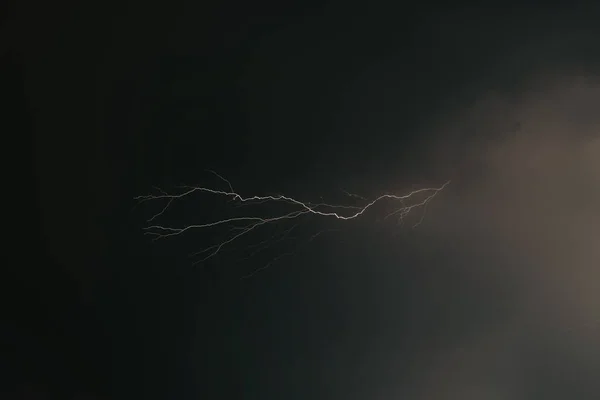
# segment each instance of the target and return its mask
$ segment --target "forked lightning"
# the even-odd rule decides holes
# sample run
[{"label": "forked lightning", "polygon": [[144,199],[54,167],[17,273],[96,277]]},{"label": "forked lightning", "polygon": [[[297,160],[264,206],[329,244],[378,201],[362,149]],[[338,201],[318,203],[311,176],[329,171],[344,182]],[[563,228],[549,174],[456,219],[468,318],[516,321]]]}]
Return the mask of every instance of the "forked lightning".
[{"label": "forked lightning", "polygon": [[[168,193],[156,187],[157,193],[134,198],[139,202],[156,201],[163,200],[165,203],[161,210],[148,219],[149,224],[153,222],[163,215],[174,202],[198,193],[203,193],[222,197],[240,205],[252,205],[270,203],[283,203],[289,207],[289,211],[275,216],[264,216],[252,214],[226,218],[200,224],[192,224],[181,227],[177,227],[155,224],[145,227],[146,234],[151,235],[158,239],[180,235],[188,231],[199,229],[207,229],[225,225],[231,227],[230,235],[224,240],[194,254],[198,256],[204,254],[206,255],[196,262],[204,261],[218,254],[224,247],[262,226],[286,221],[291,222],[308,215],[344,221],[355,219],[361,216],[376,204],[385,201],[397,204],[386,217],[396,216],[401,222],[414,209],[422,207],[423,211],[422,217],[414,226],[418,225],[422,220],[426,206],[432,199],[450,183],[449,181],[438,187],[424,188],[414,190],[404,195],[390,194],[383,194],[369,201],[363,197],[344,191],[345,195],[357,201],[361,200],[364,204],[360,206],[352,205],[305,202],[285,195],[254,195],[246,197],[235,191],[230,181],[213,171],[209,171],[227,184],[227,190],[221,190],[208,187],[196,186],[179,186],[180,192],[176,194]],[[283,232],[282,238],[287,236],[296,225]],[[259,244],[268,244],[268,239]]]}]

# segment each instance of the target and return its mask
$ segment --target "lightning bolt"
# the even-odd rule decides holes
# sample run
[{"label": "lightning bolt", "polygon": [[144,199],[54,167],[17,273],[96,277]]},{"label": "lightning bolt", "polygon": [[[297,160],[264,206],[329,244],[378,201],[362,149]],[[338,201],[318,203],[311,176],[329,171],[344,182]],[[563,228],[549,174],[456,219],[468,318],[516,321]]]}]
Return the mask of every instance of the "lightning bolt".
[{"label": "lightning bolt", "polygon": [[[291,233],[298,225],[301,218],[310,216],[339,221],[349,221],[359,218],[378,203],[389,202],[393,208],[384,218],[397,217],[399,224],[415,209],[422,208],[423,212],[420,219],[413,227],[418,226],[423,220],[428,203],[451,182],[449,181],[438,187],[421,188],[402,195],[386,193],[369,200],[364,197],[342,190],[346,196],[356,201],[361,201],[363,205],[318,203],[307,202],[282,194],[244,196],[235,190],[230,181],[212,170],[206,170],[226,184],[226,189],[219,189],[201,186],[178,186],[179,193],[169,193],[159,188],[154,188],[157,193],[134,197],[139,203],[154,201],[164,201],[164,206],[146,221],[152,225],[144,227],[145,234],[153,236],[155,240],[182,235],[189,231],[222,227],[229,227],[229,233],[225,239],[191,255],[199,259],[194,264],[205,261],[215,256],[228,246],[264,226],[288,223],[293,225],[256,244],[247,247],[254,249],[246,259],[252,257],[274,243],[288,239]],[[228,217],[198,224],[191,224],[179,227],[156,224],[155,220],[164,215],[175,202],[201,193],[220,197],[238,207],[278,203],[287,206],[288,210],[275,215],[266,216],[259,213]],[[244,278],[252,276],[257,272],[266,268],[282,257],[292,253],[284,253]],[[326,229],[311,236],[307,242],[309,243],[322,234],[337,229]]]}]

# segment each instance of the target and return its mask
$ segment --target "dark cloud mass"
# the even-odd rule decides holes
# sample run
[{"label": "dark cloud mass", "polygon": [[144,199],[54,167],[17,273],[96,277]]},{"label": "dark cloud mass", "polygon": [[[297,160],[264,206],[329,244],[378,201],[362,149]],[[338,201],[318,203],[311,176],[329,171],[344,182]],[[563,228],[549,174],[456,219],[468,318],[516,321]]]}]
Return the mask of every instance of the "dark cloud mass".
[{"label": "dark cloud mass", "polygon": [[[482,296],[471,300],[488,304],[498,301],[512,301],[512,310],[487,329],[468,333],[460,338],[455,345],[437,354],[433,363],[424,372],[419,391],[421,398],[449,399],[470,398],[507,398],[516,399],[577,397],[594,398],[600,391],[597,376],[600,366],[600,192],[600,86],[594,76],[573,74],[568,71],[541,82],[533,80],[517,95],[498,92],[481,95],[473,105],[441,123],[437,129],[448,135],[441,148],[433,152],[432,162],[457,145],[467,149],[461,156],[458,183],[429,208],[430,216],[422,227],[424,236],[436,243],[444,243],[465,260],[475,253],[484,253],[483,261],[463,264],[467,275],[484,280],[492,280],[508,298],[492,299]],[[451,143],[455,133],[467,130],[479,133],[471,142]],[[519,127],[511,131],[498,132],[498,126],[506,125],[514,120]],[[484,252],[491,245],[502,253],[501,259]],[[478,178],[460,182],[460,176],[472,174],[474,168]]]}]

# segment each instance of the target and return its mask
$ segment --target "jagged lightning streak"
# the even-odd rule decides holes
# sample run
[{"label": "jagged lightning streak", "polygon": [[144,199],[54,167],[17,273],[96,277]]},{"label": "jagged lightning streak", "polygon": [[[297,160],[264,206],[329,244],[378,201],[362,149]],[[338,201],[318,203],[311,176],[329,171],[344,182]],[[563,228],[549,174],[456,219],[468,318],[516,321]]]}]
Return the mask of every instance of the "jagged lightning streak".
[{"label": "jagged lightning streak", "polygon": [[[227,185],[227,189],[223,190],[200,186],[180,186],[181,193],[171,194],[155,187],[156,194],[135,197],[140,202],[163,200],[165,204],[161,210],[148,219],[149,223],[154,222],[158,217],[162,216],[175,201],[188,197],[195,193],[204,193],[224,197],[238,206],[271,203],[283,203],[291,208],[288,212],[272,216],[251,215],[231,217],[200,224],[192,224],[181,227],[172,227],[163,225],[153,224],[145,228],[146,234],[151,235],[158,239],[181,235],[191,230],[214,228],[220,226],[230,226],[230,235],[224,240],[205,249],[193,254],[193,256],[203,256],[196,263],[204,261],[216,255],[226,246],[263,226],[288,221],[297,220],[304,216],[313,215],[318,217],[346,221],[355,219],[363,215],[376,204],[388,200],[398,204],[385,218],[396,216],[400,223],[414,209],[422,207],[423,211],[421,218],[414,226],[418,225],[422,222],[427,205],[432,199],[450,183],[450,180],[439,187],[416,189],[405,195],[385,193],[369,201],[364,197],[343,191],[349,197],[362,200],[364,204],[360,206],[337,204],[305,202],[292,197],[280,194],[274,195],[261,195],[243,196],[235,191],[231,182],[214,171],[208,170]],[[279,234],[250,247],[256,248],[247,259],[274,242],[286,239],[297,224]],[[310,237],[309,242],[324,232],[324,230]],[[423,196],[420,200],[408,203],[419,195]],[[282,256],[280,256],[259,270],[266,268]]]}]

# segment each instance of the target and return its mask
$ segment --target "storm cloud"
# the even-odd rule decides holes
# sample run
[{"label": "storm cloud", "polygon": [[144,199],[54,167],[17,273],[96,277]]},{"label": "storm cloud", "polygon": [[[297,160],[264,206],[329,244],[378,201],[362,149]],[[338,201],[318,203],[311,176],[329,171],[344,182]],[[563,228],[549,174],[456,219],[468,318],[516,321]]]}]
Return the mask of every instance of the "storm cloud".
[{"label": "storm cloud", "polygon": [[[536,74],[518,94],[498,91],[481,95],[473,104],[438,122],[439,140],[430,152],[430,161],[442,171],[453,171],[454,185],[429,207],[429,216],[421,227],[423,237],[450,250],[463,260],[460,273],[494,288],[488,294],[470,298],[485,308],[499,302],[509,305],[505,314],[494,317],[492,323],[463,332],[454,344],[437,353],[415,381],[416,398],[433,399],[494,398],[595,398],[600,391],[596,373],[600,370],[600,112],[600,86],[597,79],[579,72]],[[463,132],[472,132],[467,141]],[[432,292],[423,296],[443,295]]]}]

